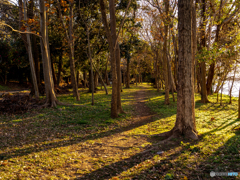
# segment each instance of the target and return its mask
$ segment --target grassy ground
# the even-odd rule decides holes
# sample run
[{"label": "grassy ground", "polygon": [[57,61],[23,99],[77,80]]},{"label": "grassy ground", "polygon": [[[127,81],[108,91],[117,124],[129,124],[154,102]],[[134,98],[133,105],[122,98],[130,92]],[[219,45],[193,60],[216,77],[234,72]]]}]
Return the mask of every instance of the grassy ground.
[{"label": "grassy ground", "polygon": [[[22,115],[6,116],[0,116],[0,179],[98,179],[210,179],[209,173],[213,171],[220,172],[240,172],[240,131],[236,129],[240,126],[240,122],[237,118],[237,98],[233,99],[233,105],[227,104],[228,100],[224,95],[223,107],[216,103],[216,95],[209,96],[209,100],[214,103],[204,104],[199,103],[200,96],[196,94],[196,117],[197,127],[200,137],[199,141],[188,141],[182,137],[178,139],[173,139],[169,144],[159,145],[152,151],[145,153],[141,153],[162,139],[152,136],[169,130],[174,126],[176,115],[176,103],[172,103],[168,106],[164,105],[164,94],[158,92],[146,84],[141,87],[134,87],[122,93],[122,104],[126,114],[122,114],[116,119],[110,119],[110,95],[105,95],[103,91],[98,91],[95,95],[95,105],[91,107],[91,94],[85,92],[81,94],[81,99],[78,104],[71,95],[62,95],[57,98],[61,101],[85,106],[79,107],[70,107],[60,106],[56,109],[43,109]],[[145,103],[155,114],[152,120],[142,125],[131,126],[132,122],[137,119],[135,111],[134,96],[144,86],[147,96]],[[231,179],[240,179],[239,176]]]},{"label": "grassy ground", "polygon": [[10,90],[7,86],[0,85],[0,91],[3,91]]}]

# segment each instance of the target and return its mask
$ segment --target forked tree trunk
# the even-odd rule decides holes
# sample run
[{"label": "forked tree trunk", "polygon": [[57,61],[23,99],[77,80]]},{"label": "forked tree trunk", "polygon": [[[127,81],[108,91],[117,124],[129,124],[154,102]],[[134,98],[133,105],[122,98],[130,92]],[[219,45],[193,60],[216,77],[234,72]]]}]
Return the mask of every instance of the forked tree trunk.
[{"label": "forked tree trunk", "polygon": [[179,36],[179,56],[178,73],[177,106],[177,115],[175,125],[171,132],[172,132],[174,136],[178,135],[183,134],[187,137],[193,139],[198,139],[195,121],[195,113],[194,90],[193,71],[192,48],[191,32],[192,6],[192,1],[186,0],[178,0],[178,18],[179,26],[178,24]]},{"label": "forked tree trunk", "polygon": [[69,50],[69,57],[71,73],[71,83],[73,87],[73,94],[76,98],[77,102],[78,100],[79,102],[80,98],[76,81],[76,75],[74,55],[74,47],[73,30],[73,3],[71,2],[69,2],[69,8],[70,6],[69,15],[69,31],[68,33],[62,16],[62,12],[60,4],[58,0],[56,0],[57,2],[58,7],[59,11],[59,15],[62,22],[62,23],[65,33],[68,42]]},{"label": "forked tree trunk", "polygon": [[[106,14],[105,5],[103,0],[100,0],[100,7],[102,16],[102,20],[104,25],[108,41],[110,54],[111,63],[112,81],[112,91],[111,110],[111,117],[114,118],[118,117],[117,91],[118,86],[117,75],[116,60],[115,56],[116,54],[114,51],[114,46],[115,42],[113,40],[112,36],[114,36],[114,27],[116,32],[116,28],[115,9],[115,4],[113,0],[109,0],[110,19],[111,29],[111,31],[110,31],[107,20]],[[116,33],[115,34],[116,36]]]},{"label": "forked tree trunk", "polygon": [[43,63],[43,69],[45,86],[46,98],[46,105],[50,105],[52,107],[57,107],[55,106],[59,103],[57,100],[56,95],[54,90],[54,86],[51,68],[50,56],[48,48],[47,34],[46,17],[46,12],[44,0],[39,0],[40,8],[40,29],[41,35],[42,37],[40,41],[41,43],[41,47]]},{"label": "forked tree trunk", "polygon": [[93,66],[96,72],[100,78],[102,85],[104,85],[105,90],[106,94],[107,96],[108,94],[108,92],[107,87],[103,80],[101,75],[98,70],[93,63]]}]

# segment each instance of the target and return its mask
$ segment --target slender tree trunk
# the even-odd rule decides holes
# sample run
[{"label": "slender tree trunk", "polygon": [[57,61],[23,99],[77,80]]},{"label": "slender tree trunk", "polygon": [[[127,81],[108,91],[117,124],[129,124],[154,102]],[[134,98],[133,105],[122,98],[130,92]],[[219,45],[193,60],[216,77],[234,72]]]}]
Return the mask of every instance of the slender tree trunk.
[{"label": "slender tree trunk", "polygon": [[59,57],[58,71],[57,80],[57,86],[59,86],[61,79],[62,63],[62,56],[63,54],[61,50]]},{"label": "slender tree trunk", "polygon": [[40,30],[42,38],[41,37],[40,43],[41,41],[41,46],[43,62],[44,81],[45,83],[46,100],[46,105],[50,104],[51,107],[56,107],[57,103],[58,105],[59,103],[57,100],[56,95],[54,90],[54,86],[51,69],[50,54],[49,54],[47,37],[46,16],[46,12],[44,0],[39,0],[40,8]]},{"label": "slender tree trunk", "polygon": [[73,4],[74,3],[70,2],[70,7],[69,20],[70,18],[69,25],[69,41],[70,55],[69,53],[70,59],[69,57],[70,61],[71,75],[71,83],[73,87],[73,93],[76,98],[77,102],[78,100],[79,102],[80,98],[77,85],[76,80],[75,66],[74,51],[74,47],[73,30]]},{"label": "slender tree trunk", "polygon": [[[121,99],[121,88],[122,90],[121,83],[121,75],[120,58],[120,50],[119,45],[117,40],[116,25],[115,7],[115,1],[113,0],[109,0],[110,4],[109,3],[110,13],[110,17],[111,21],[110,26],[112,38],[114,47],[116,47],[116,49],[114,49],[116,63],[117,77],[117,109],[118,113],[124,113],[123,108],[122,110]],[[116,42],[116,46],[115,44]]]},{"label": "slender tree trunk", "polygon": [[77,87],[79,87],[79,82],[80,78],[79,80],[80,73],[80,70],[77,70],[76,80],[77,82]]},{"label": "slender tree trunk", "polygon": [[88,71],[84,70],[84,75],[83,73],[84,79],[84,88],[86,88],[87,78],[87,72]]},{"label": "slender tree trunk", "polygon": [[53,77],[54,85],[56,85],[57,84],[57,80],[55,72],[55,70],[54,66],[53,61],[51,61],[51,65]]},{"label": "slender tree trunk", "polygon": [[[31,74],[34,90],[35,94],[35,98],[38,99],[39,99],[39,93],[37,80],[35,71],[35,67],[32,53],[32,49],[31,45],[30,34],[27,34],[27,43],[28,49],[27,47],[28,52],[29,62],[30,62]],[[27,7],[26,0],[24,2],[24,20],[27,21],[27,11],[26,13]],[[28,26],[27,29],[28,33],[30,30],[30,29]]]},{"label": "slender tree trunk", "polygon": [[232,104],[232,89],[234,84],[236,71],[237,70],[237,66],[236,64],[234,71],[233,80],[232,78],[232,83],[229,93],[230,101],[229,99],[229,104]]},{"label": "slender tree trunk", "polygon": [[126,88],[130,88],[130,59],[127,59],[127,73],[126,71],[127,75]]},{"label": "slender tree trunk", "polygon": [[[196,6],[193,2],[192,7],[192,64],[193,80],[191,80],[195,83],[193,84],[194,86],[194,91],[195,93],[196,79],[196,68],[195,64],[196,60],[195,57],[197,49],[197,30],[196,15]],[[194,101],[193,99],[192,101]]]},{"label": "slender tree trunk", "polygon": [[69,2],[69,8],[70,6],[69,15],[69,33],[68,33],[62,16],[62,12],[61,7],[59,1],[58,2],[58,6],[60,19],[61,19],[63,27],[64,27],[65,33],[68,43],[70,52],[69,53],[69,57],[71,73],[71,82],[73,89],[73,94],[76,98],[77,101],[81,100],[80,99],[80,98],[76,81],[75,63],[74,56],[74,47],[73,30],[73,3],[71,2]]},{"label": "slender tree trunk", "polygon": [[93,65],[91,53],[90,44],[89,33],[89,29],[87,26],[87,31],[88,45],[88,51],[90,60],[91,70],[90,75],[91,73],[91,80],[90,78],[91,84],[91,86],[92,90],[91,88],[92,94],[92,105],[94,105],[94,87],[93,72]]},{"label": "slender tree trunk", "polygon": [[107,69],[108,67],[108,63],[109,59],[107,59],[105,70],[105,76],[106,84],[109,85],[110,83],[109,84],[108,73]]},{"label": "slender tree trunk", "polygon": [[94,65],[93,63],[93,67],[95,68],[96,72],[100,78],[101,82],[104,86],[106,94],[107,96],[108,94],[108,92],[107,87],[104,82],[101,75],[98,70]]},{"label": "slender tree trunk", "polygon": [[[200,63],[201,69],[201,102],[204,103],[208,103],[209,101],[207,97],[206,80],[206,65],[205,61],[204,61]],[[202,12],[201,17],[202,15],[203,21],[201,27],[202,31],[201,29],[201,48],[207,47],[206,46],[205,30],[206,14],[206,4],[205,0],[202,0]]]},{"label": "slender tree trunk", "polygon": [[157,49],[155,52],[156,56],[155,54],[156,60],[156,67],[155,65],[156,71],[156,75],[155,79],[157,90],[158,93],[159,91],[159,73],[158,68],[159,70],[158,65],[159,67],[158,62],[159,56],[158,52],[159,53]]},{"label": "slender tree trunk", "polygon": [[[167,18],[164,23],[164,38],[163,53],[164,53],[163,56],[164,56],[163,59],[163,69],[164,73],[165,87],[165,104],[170,104],[169,97],[169,84],[168,75],[167,58],[167,48],[168,32],[168,23],[170,22],[166,22],[170,19],[168,18]],[[164,0],[165,10],[165,11],[168,17],[169,7],[169,0]]]},{"label": "slender tree trunk", "polygon": [[[37,44],[37,37],[34,35],[31,36],[32,40],[32,44],[33,56],[35,67],[35,71],[37,80],[38,88],[40,88],[41,81],[40,76],[40,65],[39,54],[39,50]],[[29,18],[33,19],[34,17],[34,1],[32,0],[30,2],[29,0],[30,11],[28,13]]]},{"label": "slender tree trunk", "polygon": [[102,16],[102,20],[104,25],[108,41],[110,54],[111,63],[112,81],[112,91],[111,110],[111,117],[114,118],[118,117],[118,105],[117,100],[118,102],[117,96],[118,86],[117,73],[116,60],[115,56],[116,54],[114,51],[114,47],[115,43],[113,40],[112,36],[114,36],[114,29],[116,32],[116,28],[115,9],[115,4],[113,0],[109,0],[110,19],[111,31],[110,31],[107,20],[106,14],[105,5],[103,0],[100,0],[100,8]]},{"label": "slender tree trunk", "polygon": [[240,89],[239,87],[239,91],[238,104],[238,119],[240,119]]}]

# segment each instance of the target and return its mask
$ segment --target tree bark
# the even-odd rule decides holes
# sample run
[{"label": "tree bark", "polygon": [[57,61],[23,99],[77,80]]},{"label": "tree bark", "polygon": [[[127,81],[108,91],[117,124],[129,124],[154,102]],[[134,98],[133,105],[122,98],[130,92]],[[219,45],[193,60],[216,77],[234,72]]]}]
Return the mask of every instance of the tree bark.
[{"label": "tree bark", "polygon": [[44,80],[45,84],[46,100],[46,105],[50,104],[51,107],[57,107],[55,106],[59,103],[57,100],[56,95],[54,90],[54,86],[52,74],[51,69],[50,54],[49,54],[47,37],[46,16],[46,12],[44,0],[39,0],[40,8],[40,29],[41,35],[42,37],[40,41],[41,43],[41,47],[43,63]]},{"label": "tree bark", "polygon": [[61,19],[63,27],[64,27],[65,33],[68,43],[70,52],[69,53],[69,57],[71,73],[71,83],[73,87],[73,94],[76,98],[77,101],[81,100],[80,99],[80,98],[76,81],[76,75],[74,55],[74,47],[73,30],[73,3],[71,2],[69,2],[69,8],[70,6],[69,15],[69,33],[68,33],[62,16],[62,12],[61,7],[59,1],[57,1],[58,5],[60,19]]},{"label": "tree bark", "polygon": [[[110,31],[107,20],[106,14],[104,1],[102,0],[100,0],[100,8],[102,16],[102,20],[104,25],[108,41],[110,54],[111,64],[112,82],[112,90],[111,109],[111,117],[114,118],[118,117],[118,107],[117,100],[118,102],[117,96],[117,92],[118,84],[117,75],[116,60],[115,56],[114,47],[115,42],[113,42],[113,38],[112,37],[114,34],[114,24],[116,24],[115,16],[115,4],[113,0],[109,0],[110,19],[111,29],[111,31]],[[115,32],[116,30],[116,25],[115,26]]]},{"label": "tree bark", "polygon": [[104,86],[106,94],[107,96],[108,94],[108,92],[107,87],[104,82],[101,75],[98,70],[94,65],[93,63],[93,66],[96,72],[100,78],[101,82]]},{"label": "tree bark", "polygon": [[[28,48],[27,48],[29,60],[30,63],[31,73],[32,80],[35,94],[35,98],[38,99],[39,99],[39,93],[37,80],[35,71],[35,67],[33,58],[32,49],[31,45],[30,34],[25,35],[27,36],[27,44]],[[24,20],[27,21],[27,11],[26,13],[27,7],[26,0],[24,2]],[[27,31],[30,32],[30,28],[28,27],[27,26]]]},{"label": "tree bark", "polygon": [[236,64],[234,71],[233,80],[232,78],[232,83],[229,93],[230,101],[229,99],[229,104],[232,104],[232,89],[234,84],[236,71],[237,70],[237,66]]},{"label": "tree bark", "polygon": [[57,86],[59,86],[61,79],[62,63],[62,57],[63,53],[61,49],[61,51],[59,57],[58,71],[57,80]]},{"label": "tree bark", "polygon": [[[164,38],[163,53],[164,53],[163,56],[164,56],[163,59],[163,69],[164,73],[165,89],[165,102],[163,102],[167,105],[170,104],[169,97],[169,84],[168,75],[167,58],[167,47],[168,31],[168,23],[170,22],[166,22],[169,20],[167,17],[164,23]],[[169,0],[164,0],[165,8],[165,12],[168,17],[169,7]]]},{"label": "tree bark", "polygon": [[109,0],[110,16],[110,26],[112,39],[114,47],[116,47],[116,49],[113,49],[115,54],[116,67],[117,75],[117,109],[118,113],[124,113],[123,108],[122,110],[121,99],[121,91],[122,87],[121,80],[121,75],[120,58],[120,50],[117,38],[116,25],[115,5],[115,1],[113,0]]},{"label": "tree bark", "polygon": [[[206,65],[205,61],[203,61],[200,63],[201,71],[201,102],[204,103],[208,103],[209,101],[207,97],[206,80]],[[205,0],[202,0],[202,14],[201,14],[203,21],[201,27],[202,31],[201,29],[201,47],[202,49],[206,47],[205,29],[205,24],[204,24],[206,21],[206,4]]]},{"label": "tree bark", "polygon": [[52,59],[51,64],[52,72],[54,85],[58,84],[57,83],[57,80],[55,72],[54,63],[53,65],[53,61]]},{"label": "tree bark", "polygon": [[193,139],[198,139],[195,121],[195,113],[194,90],[193,72],[192,47],[191,33],[192,9],[192,1],[186,0],[178,0],[178,18],[179,26],[178,24],[179,36],[179,51],[178,78],[177,101],[177,114],[175,126],[172,130],[173,135],[178,135],[183,134],[187,137]]},{"label": "tree bark", "polygon": [[89,31],[89,27],[87,27],[87,31],[88,45],[88,50],[90,62],[91,68],[91,72],[88,72],[92,75],[88,77],[91,77],[90,81],[91,83],[92,99],[92,105],[94,105],[94,90],[95,90],[94,85],[94,81],[93,77],[94,79],[93,74],[93,65],[91,51],[90,46]]},{"label": "tree bark", "polygon": [[126,88],[130,88],[130,59],[127,59],[127,73],[126,71],[127,75],[126,86]]}]

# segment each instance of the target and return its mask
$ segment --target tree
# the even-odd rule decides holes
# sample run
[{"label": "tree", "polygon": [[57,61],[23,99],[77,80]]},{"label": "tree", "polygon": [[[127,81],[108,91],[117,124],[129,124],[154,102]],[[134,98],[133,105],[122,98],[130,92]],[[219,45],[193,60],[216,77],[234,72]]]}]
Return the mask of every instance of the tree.
[{"label": "tree", "polygon": [[195,113],[194,90],[194,82],[192,77],[194,76],[193,68],[192,47],[192,37],[191,33],[192,29],[191,27],[192,19],[192,1],[186,0],[178,0],[178,20],[179,24],[178,25],[179,38],[178,40],[179,50],[178,59],[179,57],[178,68],[178,78],[177,101],[177,113],[176,120],[174,128],[170,131],[163,134],[168,136],[175,137],[183,134],[187,137],[196,140],[198,138],[195,121]]},{"label": "tree", "polygon": [[46,106],[50,105],[52,107],[56,107],[57,104],[60,104],[57,99],[55,93],[53,80],[52,73],[49,50],[48,47],[48,41],[47,34],[48,36],[47,30],[47,26],[46,22],[47,20],[47,16],[45,4],[44,0],[39,0],[40,8],[40,17],[41,15],[40,23],[41,41],[40,39],[42,55],[43,67],[44,80],[45,84],[46,100]]},{"label": "tree", "polygon": [[71,73],[71,83],[73,87],[73,94],[76,98],[77,102],[78,100],[79,102],[80,98],[77,85],[75,67],[74,50],[74,46],[73,29],[73,20],[74,22],[73,13],[73,7],[74,5],[73,0],[71,1],[69,1],[69,8],[70,6],[69,13],[69,17],[66,19],[69,19],[69,30],[67,31],[66,25],[65,25],[62,13],[62,9],[61,7],[62,5],[64,9],[64,13],[67,9],[67,6],[66,1],[61,1],[61,4],[57,1],[59,13],[60,18],[62,22],[63,28],[64,26],[65,33],[69,48],[70,52],[69,53],[69,57]]},{"label": "tree", "polygon": [[[33,56],[32,52],[32,48],[30,38],[30,34],[25,35],[27,36],[27,41],[26,45],[27,43],[28,56],[30,64],[31,70],[32,79],[35,95],[36,99],[39,99],[39,93],[37,79],[35,71]],[[24,0],[24,20],[27,21],[27,11],[26,13],[27,8],[26,4],[26,0]],[[27,29],[28,33],[30,30],[30,29],[28,26]]]}]

